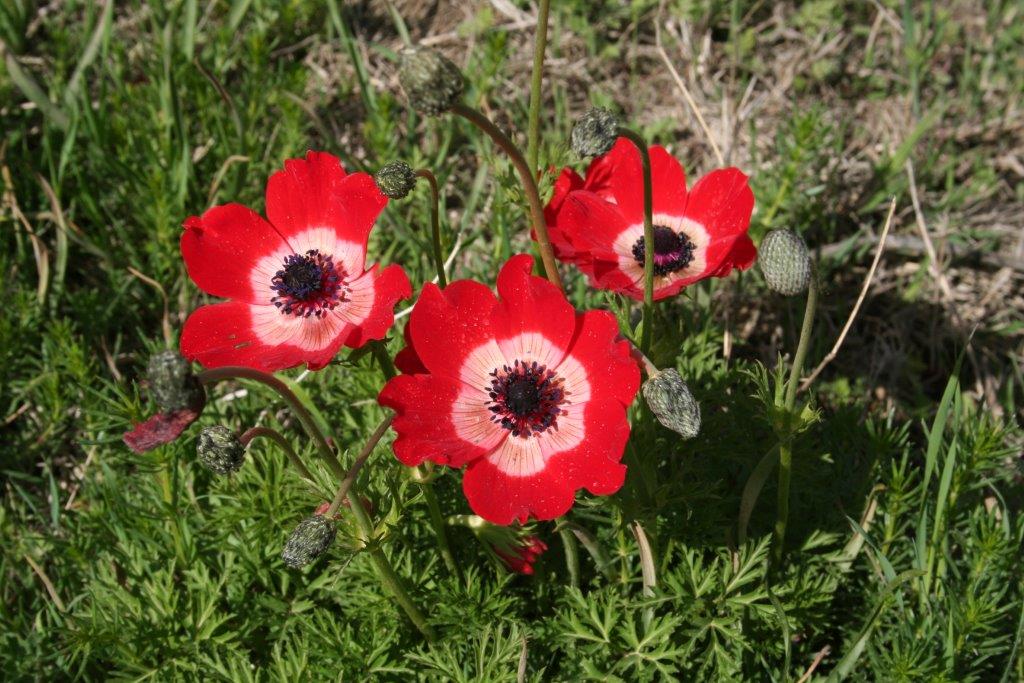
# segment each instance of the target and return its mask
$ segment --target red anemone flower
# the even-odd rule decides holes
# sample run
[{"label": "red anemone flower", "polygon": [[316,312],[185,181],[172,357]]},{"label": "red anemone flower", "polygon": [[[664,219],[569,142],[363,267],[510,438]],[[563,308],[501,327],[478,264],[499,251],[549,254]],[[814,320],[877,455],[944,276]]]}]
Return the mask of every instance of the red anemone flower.
[{"label": "red anemone flower", "polygon": [[401,365],[407,373],[390,380],[380,393],[379,402],[397,411],[393,426],[399,436],[392,447],[399,460],[412,467],[426,459],[456,468],[466,466],[462,487],[473,511],[490,522],[503,525],[532,516],[545,521],[562,515],[572,506],[577,489],[584,488],[597,495],[614,494],[623,484],[625,468],[620,462],[629,432],[626,410],[639,388],[639,370],[630,357],[628,342],[617,340],[618,328],[614,316],[601,310],[577,313],[556,287],[544,279],[531,275],[533,257],[519,254],[507,262],[497,278],[498,299],[487,286],[470,280],[455,281],[444,290],[426,284],[407,325],[411,351],[404,354]]},{"label": "red anemone flower", "polygon": [[201,307],[188,316],[179,344],[183,355],[208,367],[242,365],[270,372],[303,364],[314,370],[324,367],[344,345],[354,348],[384,337],[393,322],[393,307],[398,300],[412,296],[409,280],[400,265],[365,268],[366,247],[370,230],[387,200],[367,173],[346,174],[338,159],[327,153],[309,151],[304,159],[291,159],[269,179],[266,190],[266,221],[252,210],[235,203],[212,207],[201,216],[186,219],[180,246],[190,277],[204,292],[231,300]]},{"label": "red anemone flower", "polygon": [[[654,299],[673,297],[684,287],[705,278],[727,276],[734,267],[743,270],[751,267],[758,252],[747,233],[755,199],[744,174],[736,168],[719,169],[704,176],[688,191],[683,167],[662,146],[649,147],[652,177],[655,262]],[[645,252],[643,236],[643,186],[640,154],[631,141],[620,137],[611,151],[591,163],[583,179],[573,169],[564,168],[556,182],[553,195],[545,211],[551,242],[559,259],[576,264],[596,287],[620,292],[638,300],[643,298],[643,271]]]}]

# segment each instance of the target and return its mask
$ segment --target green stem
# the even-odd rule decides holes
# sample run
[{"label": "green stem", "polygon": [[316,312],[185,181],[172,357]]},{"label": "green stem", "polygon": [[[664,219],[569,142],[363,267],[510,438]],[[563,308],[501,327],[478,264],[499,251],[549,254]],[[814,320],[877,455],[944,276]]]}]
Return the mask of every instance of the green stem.
[{"label": "green stem", "polygon": [[566,563],[569,574],[571,587],[579,588],[580,578],[580,572],[577,540],[568,527],[564,526],[559,531],[565,553]]},{"label": "green stem", "polygon": [[644,194],[644,247],[645,251],[644,268],[644,291],[642,332],[640,350],[645,355],[649,354],[651,345],[653,329],[653,306],[654,254],[654,233],[652,215],[653,209],[651,169],[650,159],[646,143],[640,135],[630,129],[620,126],[618,131],[619,135],[628,139],[634,144],[640,153],[642,170]]},{"label": "green stem", "polygon": [[[462,579],[462,572],[455,560],[446,532],[444,519],[431,481],[425,481],[419,484],[428,508],[431,522],[442,557],[449,571],[453,573],[461,583]],[[413,469],[415,475],[419,476],[419,467]]]},{"label": "green stem", "polygon": [[783,549],[788,521],[790,498],[790,486],[792,471],[792,446],[794,437],[793,428],[796,391],[809,347],[818,294],[817,275],[813,265],[800,337],[791,368],[785,396],[786,432],[779,445],[779,473],[777,515],[773,544],[773,557],[776,565],[780,564],[784,554]]},{"label": "green stem", "polygon": [[298,470],[301,476],[310,481],[314,481],[312,474],[308,470],[285,437],[277,431],[269,427],[257,426],[251,428],[242,434],[239,439],[244,446],[248,446],[252,440],[258,437],[264,437],[269,438],[278,444],[294,467]]},{"label": "green stem", "polygon": [[325,514],[327,517],[333,516],[351,489],[360,470],[376,446],[386,433],[393,421],[395,415],[388,415],[377,428],[368,440],[348,471],[338,488],[335,496]]},{"label": "green stem", "polygon": [[436,176],[428,169],[422,168],[415,171],[416,176],[427,180],[432,193],[431,216],[433,258],[438,278],[439,286],[443,289],[448,285],[444,269],[444,261],[442,251],[439,216],[440,196]]},{"label": "green stem", "polygon": [[806,304],[799,341],[790,372],[785,399],[785,406],[789,411],[794,408],[797,389],[809,347],[815,314],[818,295],[817,273],[816,268],[812,265]]},{"label": "green stem", "polygon": [[[427,640],[432,642],[436,639],[434,632],[427,622],[425,617],[412,600],[404,586],[402,581],[381,548],[373,547],[368,550],[382,583],[392,593],[396,600],[416,627],[424,636]],[[350,491],[348,495],[349,503],[364,543],[369,544],[374,532],[373,524],[368,513],[359,497]]]},{"label": "green stem", "polygon": [[276,391],[289,405],[308,434],[313,440],[320,454],[335,475],[340,479],[344,479],[345,471],[330,445],[309,411],[298,398],[282,381],[270,374],[251,368],[236,366],[226,366],[203,371],[197,378],[205,385],[211,385],[221,381],[232,379],[250,379],[261,383]]},{"label": "green stem", "polygon": [[483,114],[465,104],[459,103],[452,108],[452,112],[465,118],[490,136],[494,142],[508,154],[520,177],[530,208],[531,219],[546,276],[560,291],[564,291],[547,230],[543,207],[534,174],[526,160],[510,138]]},{"label": "green stem", "polygon": [[778,487],[777,518],[774,531],[775,533],[773,555],[776,565],[780,563],[783,557],[783,546],[785,539],[789,511],[790,495],[790,487],[792,468],[792,454],[791,439],[787,437],[779,446],[779,478]]},{"label": "green stem", "polygon": [[528,124],[527,147],[527,160],[531,169],[536,172],[538,166],[539,150],[539,123],[542,95],[543,70],[545,57],[550,0],[540,0],[538,11],[533,65],[532,72]]}]

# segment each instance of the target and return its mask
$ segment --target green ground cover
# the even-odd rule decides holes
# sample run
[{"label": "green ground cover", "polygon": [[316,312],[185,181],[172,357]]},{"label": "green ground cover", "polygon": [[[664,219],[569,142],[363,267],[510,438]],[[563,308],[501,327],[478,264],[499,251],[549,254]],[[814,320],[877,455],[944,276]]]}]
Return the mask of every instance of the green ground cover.
[{"label": "green ground cover", "polygon": [[[797,2],[693,0],[553,3],[540,154],[542,166],[580,165],[566,146],[572,120],[591,104],[612,106],[649,139],[669,147],[695,178],[717,161],[662,56],[662,48],[707,121],[727,162],[749,172],[757,200],[751,235],[784,226],[800,232],[818,256],[824,289],[810,368],[831,349],[860,291],[892,196],[897,206],[888,249],[850,334],[807,397],[819,418],[797,437],[787,561],[777,572],[767,572],[776,490],[770,475],[744,533],[737,527],[744,488],[771,442],[772,367],[796,346],[803,303],[769,293],[757,271],[695,286],[660,310],[653,359],[687,377],[705,412],[701,436],[685,443],[651,422],[639,422],[626,457],[632,468],[624,490],[610,498],[581,497],[568,519],[591,535],[611,560],[603,567],[581,548],[581,574],[574,586],[554,523],[535,525],[549,546],[533,576],[513,576],[488,558],[469,529],[449,529],[463,577],[451,576],[436,552],[422,491],[384,447],[364,470],[365,493],[374,507],[378,539],[440,635],[428,644],[384,592],[347,522],[329,555],[302,571],[287,570],[279,555],[289,531],[333,490],[329,470],[314,464],[315,492],[293,475],[277,448],[261,443],[239,475],[217,479],[195,465],[194,434],[140,457],[125,449],[120,434],[153,411],[136,382],[152,352],[175,344],[183,320],[204,298],[185,274],[177,244],[183,218],[232,200],[262,209],[265,178],[310,148],[331,151],[351,170],[373,170],[394,158],[434,169],[445,192],[446,252],[458,244],[451,275],[492,282],[498,262],[529,247],[525,206],[509,162],[475,129],[451,118],[424,120],[407,110],[392,65],[404,38],[431,40],[471,75],[467,98],[524,142],[535,8],[528,2],[36,2],[5,0],[0,6],[0,184],[0,274],[0,668],[6,680],[108,679],[353,680],[794,680],[798,679],[1024,681],[1020,416],[1024,186],[1024,33],[1019,2]],[[346,353],[322,373],[281,373],[314,402],[349,463],[382,417],[379,373],[370,355]],[[432,277],[428,204],[421,189],[414,199],[388,206],[372,236],[370,253],[405,267],[415,287]],[[298,437],[293,415],[258,386],[219,386],[202,420],[244,429],[259,420]],[[656,594],[645,598],[633,521],[643,524],[656,556]],[[573,303],[623,312],[624,300],[592,289],[566,268]],[[446,515],[469,513],[455,473],[447,470],[434,484]],[[314,449],[294,441],[311,464]]]}]

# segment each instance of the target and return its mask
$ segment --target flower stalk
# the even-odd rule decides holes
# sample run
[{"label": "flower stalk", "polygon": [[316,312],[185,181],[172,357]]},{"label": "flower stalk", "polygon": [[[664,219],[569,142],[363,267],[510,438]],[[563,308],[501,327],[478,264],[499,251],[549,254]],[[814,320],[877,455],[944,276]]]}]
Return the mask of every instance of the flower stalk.
[{"label": "flower stalk", "polygon": [[361,539],[366,546],[380,578],[385,587],[390,591],[409,618],[427,640],[433,642],[436,637],[433,630],[422,613],[412,600],[402,581],[381,548],[369,546],[374,533],[373,523],[361,499],[350,492],[348,496],[352,512],[358,526]]},{"label": "flower stalk", "polygon": [[533,61],[528,119],[527,148],[527,159],[530,169],[537,172],[539,158],[539,123],[542,95],[543,72],[547,40],[548,21],[550,5],[550,0],[540,0],[538,10]]},{"label": "flower stalk", "polygon": [[346,473],[331,446],[309,411],[295,394],[278,378],[270,374],[252,368],[237,366],[226,366],[205,370],[197,376],[202,385],[210,385],[221,381],[233,379],[249,379],[262,383],[277,392],[286,402],[293,411],[307,433],[314,442],[320,455],[338,479],[344,479]]},{"label": "flower stalk", "polygon": [[548,234],[543,205],[534,175],[534,171],[510,138],[482,113],[462,103],[457,103],[450,109],[454,113],[463,117],[489,135],[496,144],[503,149],[510,158],[518,173],[529,205],[532,224],[547,279],[555,285],[560,291],[564,290],[555,259],[554,252]]},{"label": "flower stalk", "polygon": [[438,277],[438,284],[443,289],[448,285],[444,268],[444,259],[442,251],[439,216],[440,198],[438,183],[436,177],[429,169],[422,168],[415,171],[415,176],[426,180],[430,187],[432,196],[431,209],[432,253],[435,267]]},{"label": "flower stalk", "polygon": [[655,257],[653,218],[653,194],[650,158],[645,140],[635,131],[620,125],[617,134],[626,138],[635,145],[640,154],[643,182],[644,224],[644,288],[642,328],[640,349],[643,354],[649,354],[652,340],[653,327],[654,255]]},{"label": "flower stalk", "polygon": [[359,472],[379,442],[387,432],[394,418],[393,414],[385,418],[372,434],[343,479],[325,515],[329,517],[334,515],[351,490]]},{"label": "flower stalk", "polygon": [[433,483],[429,475],[423,475],[420,467],[415,467],[413,471],[422,492],[427,505],[431,523],[443,561],[450,572],[454,574],[461,583],[462,577],[462,572],[454,557],[445,527],[445,523],[436,494],[433,488]]},{"label": "flower stalk", "polygon": [[302,477],[310,481],[314,481],[313,476],[296,453],[287,439],[279,432],[271,428],[262,426],[254,426],[246,431],[239,437],[239,441],[246,447],[255,439],[259,437],[269,438],[281,447],[289,461],[299,472]]},{"label": "flower stalk", "polygon": [[792,472],[792,446],[794,438],[794,412],[797,389],[809,347],[818,297],[818,287],[815,269],[812,264],[805,310],[798,345],[793,360],[785,392],[784,407],[787,418],[784,435],[779,444],[779,473],[777,519],[774,531],[773,547],[773,556],[777,565],[782,560],[784,553],[783,549],[788,521],[790,498],[790,487]]}]

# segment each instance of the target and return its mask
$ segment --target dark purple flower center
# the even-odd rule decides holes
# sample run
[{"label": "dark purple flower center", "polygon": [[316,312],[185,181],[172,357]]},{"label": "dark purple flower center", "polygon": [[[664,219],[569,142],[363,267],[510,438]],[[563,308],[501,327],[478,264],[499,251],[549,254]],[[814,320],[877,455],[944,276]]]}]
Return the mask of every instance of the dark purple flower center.
[{"label": "dark purple flower center", "polygon": [[[656,276],[664,276],[687,267],[693,259],[695,246],[685,234],[677,233],[665,226],[655,225],[654,230],[654,272]],[[644,239],[640,237],[632,247],[632,254],[639,265],[643,267],[646,254]]]},{"label": "dark purple flower center", "polygon": [[314,249],[302,254],[291,254],[284,259],[282,270],[278,270],[271,281],[271,289],[276,292],[270,301],[284,314],[305,317],[314,316],[321,317],[345,300],[348,291],[344,284],[345,270],[333,262],[333,258]]},{"label": "dark purple flower center", "polygon": [[552,371],[534,361],[529,363],[516,360],[511,367],[507,365],[490,373],[492,379],[490,385],[484,388],[490,398],[488,408],[493,414],[492,421],[511,431],[514,436],[527,436],[544,432],[556,422],[558,416],[564,413],[561,406],[566,398],[562,380]]}]

